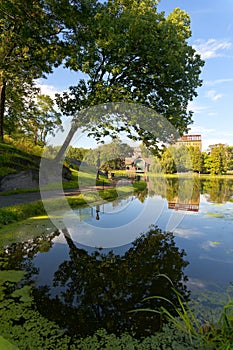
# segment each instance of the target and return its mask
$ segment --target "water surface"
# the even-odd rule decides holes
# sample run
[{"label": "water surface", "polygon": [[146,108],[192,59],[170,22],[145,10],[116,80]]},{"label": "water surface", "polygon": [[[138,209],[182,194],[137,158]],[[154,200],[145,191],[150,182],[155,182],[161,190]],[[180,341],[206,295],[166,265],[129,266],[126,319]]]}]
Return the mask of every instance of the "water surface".
[{"label": "water surface", "polygon": [[175,287],[185,298],[189,297],[189,291],[201,293],[206,290],[223,290],[233,282],[233,232],[232,228],[233,210],[233,181],[213,179],[202,180],[198,177],[192,178],[167,179],[155,177],[145,179],[147,187],[143,192],[93,207],[75,209],[70,220],[65,219],[67,225],[66,229],[42,235],[30,240],[3,245],[1,255],[2,267],[9,269],[22,269],[28,273],[23,283],[33,285],[33,294],[37,308],[44,316],[55,321],[62,327],[75,334],[87,335],[102,327],[114,332],[125,330],[132,331],[139,335],[153,333],[159,326],[159,318],[153,314],[129,314],[127,311],[142,307],[158,308],[162,302],[154,299],[143,302],[143,298],[155,295],[160,295],[176,303],[177,301],[169,281],[161,275],[167,275],[173,282]]}]

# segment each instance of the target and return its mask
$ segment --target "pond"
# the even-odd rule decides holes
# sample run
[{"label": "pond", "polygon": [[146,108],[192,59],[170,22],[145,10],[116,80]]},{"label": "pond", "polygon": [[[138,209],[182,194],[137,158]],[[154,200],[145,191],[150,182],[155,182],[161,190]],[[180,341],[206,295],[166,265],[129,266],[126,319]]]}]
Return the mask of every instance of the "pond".
[{"label": "pond", "polygon": [[[160,327],[161,318],[155,313],[128,313],[138,308],[158,309],[163,303],[169,309],[169,304],[159,299],[151,299],[143,301],[144,298],[157,295],[168,299],[176,304],[177,299],[170,282],[164,275],[170,278],[176,290],[187,300],[195,293],[206,291],[223,291],[233,283],[233,180],[212,178],[202,179],[197,176],[193,178],[177,178],[141,177],[140,181],[145,181],[145,187],[143,191],[118,198],[112,202],[105,202],[94,207],[89,206],[73,210],[70,218],[70,213],[63,213],[65,227],[26,241],[17,241],[11,244],[3,244],[0,253],[1,270],[21,270],[25,272],[18,281],[0,274],[0,284],[3,288],[4,298],[13,294],[19,287],[25,291],[30,287],[30,293],[33,297],[33,308],[46,318],[53,321],[70,334],[87,335],[102,327],[116,334],[126,330],[138,336],[151,334]],[[14,302],[22,302],[22,294],[20,299],[15,298]],[[23,300],[30,294],[24,293]]]}]

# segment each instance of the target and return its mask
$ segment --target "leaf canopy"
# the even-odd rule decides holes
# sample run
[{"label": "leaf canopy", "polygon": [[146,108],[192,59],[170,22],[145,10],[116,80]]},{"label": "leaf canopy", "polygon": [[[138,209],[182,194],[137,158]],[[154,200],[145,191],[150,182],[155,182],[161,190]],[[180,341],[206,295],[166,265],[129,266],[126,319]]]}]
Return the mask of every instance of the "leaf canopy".
[{"label": "leaf canopy", "polygon": [[[197,94],[196,90],[201,84],[199,77],[203,63],[200,57],[186,40],[191,36],[190,19],[187,13],[179,9],[175,9],[169,16],[165,17],[164,13],[159,13],[157,9],[157,1],[145,0],[136,1],[112,0],[99,7],[88,29],[90,35],[89,40],[80,52],[72,50],[66,61],[66,66],[85,74],[85,78],[80,80],[76,86],[72,86],[69,91],[57,97],[58,103],[64,114],[71,115],[87,107],[103,103],[124,101],[122,102],[138,103],[155,110],[166,118],[182,133],[186,131],[191,121],[192,112],[188,111],[188,102],[194,98]],[[78,42],[78,35],[74,34],[72,38],[73,43]]]}]

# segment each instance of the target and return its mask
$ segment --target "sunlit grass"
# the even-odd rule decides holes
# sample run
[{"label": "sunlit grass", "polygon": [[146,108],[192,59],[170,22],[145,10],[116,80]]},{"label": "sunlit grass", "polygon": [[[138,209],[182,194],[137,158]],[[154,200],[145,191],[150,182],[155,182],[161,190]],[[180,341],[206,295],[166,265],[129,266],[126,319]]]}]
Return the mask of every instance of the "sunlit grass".
[{"label": "sunlit grass", "polygon": [[32,220],[36,220],[47,219],[48,217],[48,215],[40,215],[42,216],[31,217]]}]

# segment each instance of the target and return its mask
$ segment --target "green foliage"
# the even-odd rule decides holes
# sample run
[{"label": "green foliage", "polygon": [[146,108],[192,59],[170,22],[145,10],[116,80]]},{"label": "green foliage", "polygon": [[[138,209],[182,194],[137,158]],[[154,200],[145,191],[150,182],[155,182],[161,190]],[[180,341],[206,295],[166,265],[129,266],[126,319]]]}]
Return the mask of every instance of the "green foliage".
[{"label": "green foliage", "polygon": [[162,168],[162,171],[166,174],[172,174],[178,171],[177,170],[177,169],[174,158],[171,153],[169,149],[166,148],[163,152],[161,158],[160,160],[159,158],[159,162]]},{"label": "green foliage", "polygon": [[191,171],[199,173],[217,175],[221,174],[225,174],[227,170],[231,170],[232,155],[231,154],[231,148],[220,144],[218,145],[209,146],[211,151],[209,153],[203,152],[202,153],[198,147],[175,146],[165,147],[160,153],[154,160],[152,166],[152,171],[158,173],[162,171],[166,174],[172,174],[176,172],[184,172]]},{"label": "green foliage", "polygon": [[202,182],[202,193],[207,193],[209,196],[208,200],[213,203],[223,203],[227,201],[231,201],[232,194],[233,184],[232,180],[223,179],[219,179],[214,177],[213,178],[209,178],[205,179],[206,180]]},{"label": "green foliage", "polygon": [[186,146],[182,146],[176,147],[169,147],[169,150],[171,153],[175,162],[176,168],[177,168],[177,172],[187,172],[191,170],[192,168],[192,164],[190,152],[190,148],[189,150]]},{"label": "green foliage", "polygon": [[227,152],[227,168],[229,171],[233,171],[233,146],[228,146],[226,150]]},{"label": "green foliage", "polygon": [[20,221],[26,218],[38,215],[45,214],[45,210],[42,201],[36,201],[38,202],[33,202],[29,204],[23,204],[15,205],[10,207],[6,207],[0,208],[0,227],[4,226],[17,221]]},{"label": "green foliage", "polygon": [[190,156],[191,164],[191,170],[195,172],[200,173],[202,169],[202,155],[201,150],[197,147],[190,146],[188,150],[189,156]]},{"label": "green foliage", "polygon": [[[14,206],[0,208],[0,228],[11,223],[17,222],[23,220],[27,218],[46,214],[42,201],[30,202],[32,203],[14,205]],[[99,191],[101,197],[105,200],[112,200],[120,196],[126,196],[132,192],[131,188],[121,187],[123,188],[112,189],[106,187]],[[83,197],[83,195],[79,194],[73,197],[67,199],[69,204],[74,208],[81,205],[85,205],[88,195],[88,202],[94,202],[100,197],[94,192],[88,192],[88,194]],[[80,177],[82,177],[82,185],[84,186],[93,185],[93,176],[87,173],[80,173]],[[59,199],[51,199],[51,204],[52,203],[54,210],[59,210],[61,205]],[[100,177],[96,184],[101,186],[108,185],[108,179]],[[135,192],[140,191],[144,185],[140,185],[134,184]],[[74,178],[73,187],[77,189],[79,176],[76,176],[76,181]],[[72,186],[70,184],[66,188],[71,188]]]},{"label": "green foliage", "polygon": [[71,158],[76,160],[80,160],[81,161],[85,156],[85,155],[88,151],[87,149],[74,147],[70,146],[69,146],[66,153],[66,158]]},{"label": "green foliage", "polygon": [[202,309],[203,315],[197,315],[197,310],[188,304],[181,294],[174,287],[173,283],[169,277],[163,274],[162,276],[170,282],[173,290],[177,297],[178,302],[178,306],[168,299],[157,295],[146,298],[142,301],[157,299],[166,301],[168,305],[172,305],[176,311],[176,315],[172,314],[167,307],[162,306],[158,309],[153,310],[147,308],[137,309],[136,312],[151,312],[157,314],[159,314],[169,320],[170,324],[172,323],[179,334],[180,332],[186,335],[186,347],[189,343],[190,348],[195,349],[211,350],[218,349],[231,349],[233,345],[233,302],[232,297],[228,296],[228,301],[224,306],[219,318],[213,323],[206,318],[205,309]]},{"label": "green foliage", "polygon": [[[62,59],[62,37],[60,33],[64,26],[51,11],[51,7],[48,1],[39,1],[35,2],[31,0],[23,2],[4,0],[1,3],[0,15],[1,13],[0,23],[1,29],[0,48],[0,109],[0,139],[3,140],[3,136],[5,117],[5,103],[8,102],[8,109],[16,105],[19,107],[26,103],[26,88],[33,86],[33,80],[42,77],[44,73],[48,73],[52,71],[53,64],[57,65],[61,63]],[[14,127],[16,123],[14,119],[12,124],[8,122],[8,127]],[[13,111],[18,111],[15,107]],[[17,119],[17,114],[13,116]]]},{"label": "green foliage", "polygon": [[[44,147],[41,145],[35,145],[33,139],[31,138],[29,138],[25,135],[15,133],[13,137],[8,136],[10,135],[5,135],[4,140],[5,144],[11,145],[13,147],[28,154],[30,149],[30,155],[41,156],[42,152],[43,154]],[[3,144],[0,145],[3,146]]]},{"label": "green foliage", "polygon": [[138,191],[142,191],[146,189],[147,188],[147,184],[146,182],[141,180],[142,181],[137,181],[133,183],[133,185],[134,189]]},{"label": "green foliage", "polygon": [[[0,292],[0,335],[7,341],[11,343],[20,349],[27,349],[31,350],[44,349],[56,349],[60,350],[77,349],[83,350],[98,349],[131,349],[140,350],[161,348],[159,346],[169,346],[170,342],[174,343],[177,338],[177,332],[171,329],[164,333],[159,333],[149,337],[144,337],[138,340],[129,334],[119,332],[118,336],[103,329],[97,329],[93,335],[82,338],[78,332],[72,336],[64,331],[64,327],[58,325],[59,322],[50,321],[51,311],[47,318],[45,314],[53,303],[49,298],[45,307],[44,307],[46,300],[45,295],[42,302],[35,299],[35,292],[32,291],[32,284],[27,286],[24,272],[17,270],[7,270],[11,266],[17,268],[24,261],[25,256],[32,257],[38,253],[40,238],[32,240],[8,247],[8,257],[7,262],[3,254],[0,255],[0,265],[3,270],[1,275]],[[83,250],[76,248],[72,241],[68,240],[68,244],[70,249],[71,259],[79,259],[78,255],[74,253],[79,252],[81,258],[88,268],[79,270],[85,273],[93,264],[98,265],[105,277],[107,283],[112,281],[111,274],[118,271],[119,266],[113,266],[122,262],[122,272],[129,265],[133,282],[133,276],[138,279],[138,269],[131,269],[137,260],[140,267],[143,260],[138,259],[137,253],[144,255],[145,243],[147,247],[147,237],[141,237],[135,244],[129,255],[122,259],[118,256],[114,257],[114,255],[110,252],[108,257],[101,254],[93,255],[83,255]],[[74,327],[79,325],[83,318],[77,312],[73,315],[71,309],[67,316]],[[90,283],[94,283],[101,276],[98,274],[87,274]],[[150,255],[155,253],[154,245],[160,244],[160,240],[154,241],[150,235],[149,239],[153,242]],[[119,293],[117,293],[116,300],[116,313],[121,299]],[[99,290],[93,289],[91,292],[92,298],[96,298]],[[59,300],[56,300],[57,306],[52,310],[59,315]],[[166,256],[168,247],[169,246],[161,244],[161,248]],[[119,273],[120,291],[124,284]],[[172,245],[171,249],[177,260],[177,252]],[[43,238],[51,243],[52,236]],[[148,260],[145,255],[145,264],[148,269]],[[66,275],[67,271],[66,269],[59,272]],[[76,268],[80,268],[82,264],[80,259],[80,264],[76,265]],[[111,288],[119,288],[117,283],[114,287],[111,283]],[[108,303],[108,298],[106,298],[104,303]],[[128,307],[128,301],[126,301],[126,310]],[[65,314],[61,317],[64,321]],[[15,255],[11,255],[15,249]],[[171,349],[179,349],[172,346]],[[133,258],[133,265],[130,264]],[[135,292],[138,289],[133,287]],[[27,265],[30,270],[30,264]],[[71,277],[74,278],[74,272]],[[99,289],[100,285],[96,288]]]},{"label": "green foliage", "polygon": [[0,168],[0,176],[5,176],[9,174],[12,174],[16,172],[16,169],[15,169],[11,167],[3,167],[5,168]]},{"label": "green foliage", "polygon": [[[6,104],[7,109],[5,115],[5,133],[13,135],[15,139],[22,139],[28,143],[30,142],[33,146],[34,149],[36,145],[44,146],[47,134],[54,134],[54,130],[59,128],[61,124],[60,113],[55,110],[54,103],[52,99],[49,96],[40,94],[39,88],[37,88],[32,85],[22,84],[19,89],[18,85],[11,87]],[[21,96],[16,98],[13,94],[15,90]],[[30,149],[30,144],[28,144],[26,149]]]},{"label": "green foliage", "polygon": [[[20,148],[18,142],[16,147],[13,145],[0,143],[0,164],[1,172],[2,176],[9,174],[31,169],[39,169],[40,159],[40,157],[33,154],[33,149],[32,147],[32,152],[30,154],[24,150],[21,150],[25,147]],[[26,147],[28,151],[28,142]]]},{"label": "green foliage", "polygon": [[35,309],[30,301],[29,294],[29,288],[28,290],[28,299],[21,298],[17,301],[19,293],[13,293],[2,301],[0,305],[0,313],[1,317],[0,326],[0,331],[4,338],[8,339],[12,343],[16,345],[20,349],[68,349],[69,339],[63,333],[54,323],[43,318]]},{"label": "green foliage", "polygon": [[[110,333],[103,329],[98,330],[92,336],[71,338],[67,335],[64,335],[54,322],[48,320],[32,307],[31,301],[20,300],[16,303],[16,295],[8,296],[0,306],[0,313],[1,317],[0,328],[0,332],[6,339],[20,348],[35,349],[58,349],[62,350],[75,349],[90,350],[133,349],[138,350],[165,349],[177,350],[196,349],[210,350],[219,349],[225,350],[231,348],[233,344],[232,333],[232,301],[230,300],[226,303],[220,316],[215,323],[208,323],[208,319],[203,323],[202,318],[207,319],[204,314],[198,318],[188,305],[181,299],[179,293],[175,292],[180,304],[180,309],[176,308],[177,313],[177,317],[170,314],[166,308],[161,307],[161,313],[170,319],[169,323],[163,326],[162,330],[151,336],[139,339],[135,339],[132,335],[125,333],[118,336]],[[200,312],[205,313],[205,309],[202,308]],[[167,300],[168,305],[171,302]]]},{"label": "green foliage", "polygon": [[[183,172],[187,172],[191,170],[196,171],[197,171],[197,166],[195,157],[196,151],[196,150],[192,148],[188,148],[184,146],[171,146],[169,147],[164,147],[162,151],[159,156],[158,158],[153,162],[158,164],[157,166],[158,172],[163,172],[166,174],[172,174],[176,172],[180,173]],[[159,170],[158,165],[162,166],[161,167],[161,170]],[[155,164],[154,166],[154,167],[156,171]]]},{"label": "green foliage", "polygon": [[146,144],[145,146],[142,142],[139,147],[140,147],[142,157],[149,158],[152,156],[151,152],[150,152],[146,146]]},{"label": "green foliage", "polygon": [[107,171],[112,169],[117,170],[121,169],[125,169],[125,158],[131,156],[134,150],[127,144],[122,142],[118,139],[116,139],[109,143],[100,146],[86,153],[83,159],[84,162],[97,167],[104,171]]},{"label": "green foliage", "polygon": [[[60,264],[54,275],[54,287],[62,287],[63,291],[60,298],[48,298],[53,289],[42,288],[33,290],[38,309],[43,316],[55,321],[62,327],[68,328],[70,333],[85,336],[92,334],[100,327],[104,327],[108,332],[120,335],[122,331],[127,331],[131,334],[137,333],[137,337],[148,335],[159,329],[161,325],[158,317],[142,316],[132,317],[126,312],[140,304],[141,297],[148,296],[153,292],[161,293],[165,296],[173,298],[169,286],[157,277],[159,271],[170,271],[180,292],[186,295],[186,288],[183,284],[183,269],[187,264],[183,259],[184,253],[175,246],[173,235],[169,233],[164,233],[154,226],[149,232],[133,242],[133,247],[122,256],[112,253],[102,253],[100,249],[90,254],[76,246],[65,230],[63,232],[69,248],[69,257]],[[153,306],[153,301],[147,304]],[[75,306],[76,300],[80,302]],[[79,323],[73,322],[78,319]],[[47,307],[43,308],[45,302]]]},{"label": "green foliage", "polygon": [[9,342],[1,336],[0,337],[0,348],[6,350],[17,350],[18,348]]},{"label": "green foliage", "polygon": [[211,151],[210,154],[210,173],[215,175],[216,174],[221,174],[226,173],[227,169],[227,149],[225,145],[221,144],[216,144],[218,145],[214,145],[210,146]]},{"label": "green foliage", "polygon": [[22,279],[25,274],[23,271],[9,270],[3,270],[5,271],[0,271],[0,286],[3,282],[7,281],[12,282],[18,282]]},{"label": "green foliage", "polygon": [[[152,129],[153,121],[159,112],[178,130],[182,133],[186,130],[191,121],[192,113],[188,111],[188,101],[197,95],[196,88],[202,84],[199,78],[203,61],[187,41],[191,34],[190,27],[190,20],[188,14],[179,9],[174,10],[167,18],[157,10],[157,1],[150,0],[130,1],[109,1],[96,8],[88,22],[87,29],[89,36],[88,44],[84,44],[80,54],[80,45],[79,25],[78,23],[70,37],[74,48],[68,52],[66,66],[73,70],[85,73],[85,80],[81,79],[76,86],[70,87],[69,91],[57,97],[57,103],[64,114],[73,116],[79,126],[87,126],[89,122],[94,128],[90,131],[98,141],[103,136],[110,135],[117,136],[117,132],[126,130],[132,139],[134,138],[128,124],[118,128],[112,121],[111,115],[107,120],[95,116],[86,117],[80,112],[88,107],[110,102],[120,102],[139,103],[156,111],[150,119],[150,127],[146,124],[143,112],[141,116],[142,125],[138,127],[136,122],[132,125],[138,133],[139,137],[146,145],[151,144]],[[64,148],[68,147],[69,141],[68,144],[64,143]],[[121,122],[123,116],[119,115]],[[77,50],[74,49],[77,42]],[[72,132],[76,132],[75,127]],[[61,153],[65,150],[61,148]]]},{"label": "green foliage", "polygon": [[202,156],[201,159],[202,157],[201,161],[202,159],[201,172],[203,174],[209,174],[210,172],[211,166],[211,162],[210,155],[205,152],[202,152]]},{"label": "green foliage", "polygon": [[183,334],[175,329],[171,324],[168,326],[164,326],[162,331],[158,332],[151,336],[143,338],[139,340],[126,333],[122,334],[119,336],[112,334],[107,333],[107,331],[103,329],[98,330],[93,336],[90,336],[77,341],[74,345],[70,346],[72,350],[111,350],[111,349],[118,350],[173,350],[192,350],[188,343]]}]

